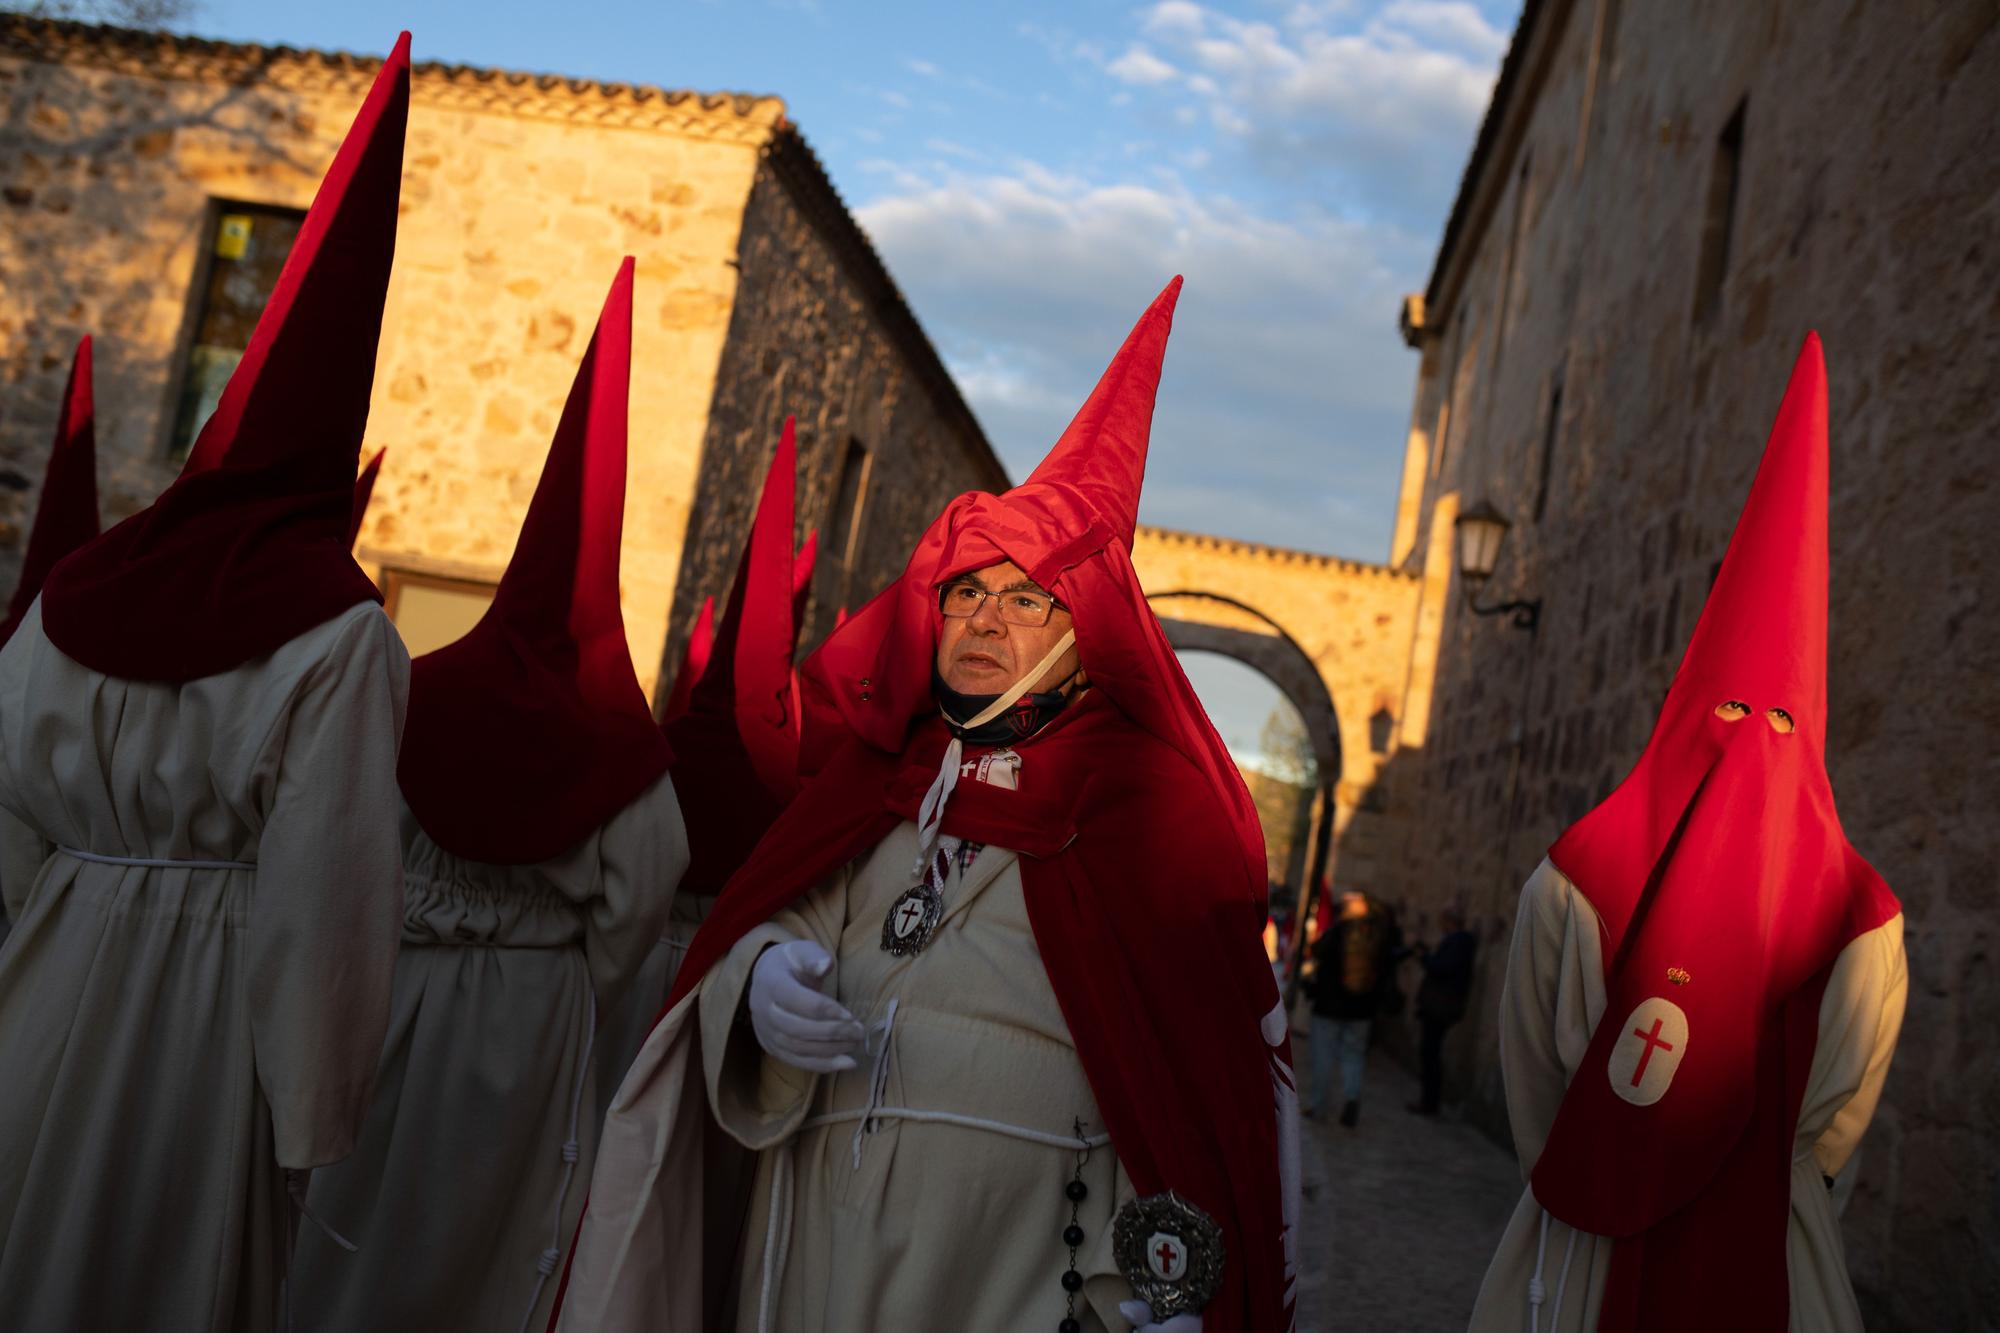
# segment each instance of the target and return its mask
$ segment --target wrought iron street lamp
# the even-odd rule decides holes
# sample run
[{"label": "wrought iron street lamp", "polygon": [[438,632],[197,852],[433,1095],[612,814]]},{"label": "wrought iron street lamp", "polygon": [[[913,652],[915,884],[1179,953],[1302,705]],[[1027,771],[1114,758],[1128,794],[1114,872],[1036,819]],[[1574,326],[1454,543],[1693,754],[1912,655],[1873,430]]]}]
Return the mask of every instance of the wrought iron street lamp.
[{"label": "wrought iron street lamp", "polygon": [[1514,600],[1488,606],[1478,604],[1477,593],[1493,572],[1511,522],[1489,502],[1483,499],[1455,517],[1460,575],[1465,588],[1468,608],[1476,615],[1487,616],[1511,613],[1513,626],[1532,632],[1538,625],[1541,599]]}]

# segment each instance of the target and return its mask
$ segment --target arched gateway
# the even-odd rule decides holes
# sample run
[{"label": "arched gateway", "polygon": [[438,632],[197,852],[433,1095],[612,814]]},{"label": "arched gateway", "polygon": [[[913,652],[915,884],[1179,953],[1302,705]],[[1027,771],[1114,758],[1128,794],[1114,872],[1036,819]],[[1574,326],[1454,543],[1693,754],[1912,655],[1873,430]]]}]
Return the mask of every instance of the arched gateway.
[{"label": "arched gateway", "polygon": [[1408,644],[1418,609],[1419,580],[1403,571],[1340,558],[1152,527],[1138,529],[1132,557],[1143,587],[1176,650],[1216,652],[1240,661],[1265,675],[1300,712],[1319,773],[1311,830],[1290,879],[1303,888],[1291,947],[1296,949],[1321,884],[1367,889],[1379,887],[1372,847],[1384,839],[1377,827],[1386,817],[1376,779],[1403,704]]}]

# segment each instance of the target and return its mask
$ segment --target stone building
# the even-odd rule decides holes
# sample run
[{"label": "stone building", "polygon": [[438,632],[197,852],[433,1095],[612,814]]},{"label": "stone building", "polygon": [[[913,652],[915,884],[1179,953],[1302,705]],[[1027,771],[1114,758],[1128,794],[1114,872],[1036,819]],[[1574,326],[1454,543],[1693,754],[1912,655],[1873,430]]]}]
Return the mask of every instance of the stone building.
[{"label": "stone building", "polygon": [[[1823,335],[1832,388],[1830,766],[1847,833],[1905,903],[1912,985],[1902,1041],[1844,1218],[1849,1260],[1873,1329],[1986,1328],[2000,1301],[2000,1141],[1986,1124],[2000,1099],[1995,977],[2000,733],[2000,622],[1980,614],[1993,584],[2000,425],[2000,11],[1988,0],[1868,6],[1843,0],[1646,5],[1610,0],[1528,0],[1424,292],[1404,306],[1404,336],[1421,354],[1391,561],[1422,588],[1398,737],[1381,775],[1399,848],[1389,892],[1424,926],[1451,902],[1465,905],[1484,939],[1471,1018],[1449,1046],[1457,1094],[1496,1133],[1505,1125],[1493,1021],[1518,887],[1559,832],[1611,790],[1639,754],[1728,540],[1802,336]],[[1483,601],[1540,599],[1536,631],[1471,613],[1453,560],[1454,515],[1484,500],[1513,523]]]},{"label": "stone building", "polygon": [[[625,621],[642,682],[671,674],[695,606],[728,588],[758,485],[788,412],[800,422],[800,528],[821,531],[813,628],[897,570],[920,526],[954,493],[1007,484],[1001,465],[883,267],[777,98],[693,93],[422,63],[414,69],[397,260],[386,309],[368,444],[389,452],[357,550],[415,652],[451,639],[477,617],[509,555],[565,394],[621,255],[637,256],[630,460],[623,569]],[[228,44],[0,15],[0,463],[17,487],[0,493],[0,586],[14,578],[72,346],[84,332],[97,334],[98,471],[107,524],[138,510],[165,485],[241,349],[318,182],[379,61],[336,54]]]}]

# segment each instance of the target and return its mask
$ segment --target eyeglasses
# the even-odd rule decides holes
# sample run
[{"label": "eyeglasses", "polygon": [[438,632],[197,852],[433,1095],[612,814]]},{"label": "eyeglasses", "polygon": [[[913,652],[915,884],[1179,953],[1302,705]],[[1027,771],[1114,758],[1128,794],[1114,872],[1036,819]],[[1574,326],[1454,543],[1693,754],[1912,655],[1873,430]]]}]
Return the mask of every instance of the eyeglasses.
[{"label": "eyeglasses", "polygon": [[966,581],[943,585],[938,592],[940,613],[949,618],[971,618],[978,613],[986,598],[994,598],[1000,620],[1011,625],[1036,628],[1046,625],[1055,609],[1067,609],[1049,594],[1037,590],[1019,589],[992,592]]}]

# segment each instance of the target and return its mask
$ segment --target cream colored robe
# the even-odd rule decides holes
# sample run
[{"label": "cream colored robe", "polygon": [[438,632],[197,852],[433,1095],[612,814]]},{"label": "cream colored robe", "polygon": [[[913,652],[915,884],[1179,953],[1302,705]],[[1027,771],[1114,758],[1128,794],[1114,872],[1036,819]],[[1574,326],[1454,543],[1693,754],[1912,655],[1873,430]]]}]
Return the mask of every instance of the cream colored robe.
[{"label": "cream colored robe", "polygon": [[[917,849],[915,825],[905,821],[869,854],[741,940],[703,982],[698,1002],[711,1110],[728,1134],[759,1154],[738,1282],[736,1327],[749,1333],[863,1333],[902,1328],[949,1327],[956,1333],[1002,1333],[1055,1328],[1068,1309],[1060,1279],[1070,1263],[1061,1235],[1072,1212],[1063,1190],[1077,1170],[1077,1149],[1025,1141],[986,1129],[878,1114],[871,1132],[857,1132],[876,1079],[879,1109],[939,1112],[1023,1127],[1060,1139],[1105,1135],[1102,1121],[1034,941],[1015,853],[987,846],[962,877],[955,856],[937,934],[920,954],[900,958],[880,948],[883,920],[911,880]],[[870,1050],[846,1073],[814,1076],[766,1056],[737,1016],[754,962],[767,945],[786,938],[815,939],[838,959],[825,988],[871,1029]],[[1115,1303],[1132,1295],[1112,1257],[1110,1220],[1132,1191],[1108,1142],[1091,1150],[1082,1175],[1090,1191],[1078,1219],[1087,1236],[1076,1262],[1086,1281],[1076,1315],[1086,1330],[1125,1330]]]},{"label": "cream colored robe", "polygon": [[238,669],[178,685],[109,679],[66,658],[43,635],[38,604],[0,655],[0,798],[5,866],[39,854],[40,840],[102,856],[255,863],[252,869],[122,866],[55,852],[26,886],[15,872],[2,879],[16,925],[0,956],[0,1326],[39,1333],[188,1332],[273,1328],[291,1214],[282,1170],[322,1166],[349,1153],[366,1112],[388,1014],[401,885],[394,776],[409,658],[381,608],[365,602]]},{"label": "cream colored robe", "polygon": [[[1067,1184],[1076,1173],[1077,1151],[959,1124],[914,1120],[892,1112],[950,1113],[1069,1139],[1080,1119],[1086,1136],[1104,1137],[1098,1111],[1034,942],[1014,852],[987,846],[961,879],[955,860],[940,927],[927,950],[905,959],[880,950],[882,919],[909,883],[916,850],[915,825],[904,822],[871,851],[746,937],[653,1030],[612,1105],[559,1326],[563,1333],[649,1333],[702,1327],[693,1274],[713,1236],[702,1215],[719,1183],[699,1168],[709,1111],[731,1137],[758,1151],[741,1249],[717,1257],[735,1276],[735,1327],[755,1330],[768,1295],[768,1328],[792,1333],[870,1333],[929,1328],[985,1333],[1054,1328],[1065,1314]],[[817,1077],[766,1058],[737,1014],[754,960],[766,944],[787,937],[815,938],[837,958],[826,987],[873,1029],[869,1050],[850,1073]],[[1106,1141],[1086,1159],[1077,1317],[1085,1329],[1127,1333],[1115,1303],[1131,1294],[1111,1257],[1111,1217],[1133,1192]],[[872,1132],[854,1134],[878,1072],[882,1080]],[[772,1228],[774,1193],[783,1215]]]},{"label": "cream colored robe", "polygon": [[353,1333],[406,1329],[434,1333],[496,1333],[545,1328],[565,1253],[583,1208],[600,1122],[593,1084],[597,1016],[612,1011],[664,925],[689,852],[671,778],[664,777],[563,856],[532,866],[491,865],[461,859],[434,843],[404,807],[404,908],[393,1004],[375,1100],[354,1155],[314,1176],[307,1202],[316,1218],[360,1248],[348,1254],[316,1229],[301,1234],[292,1307],[299,1330]]},{"label": "cream colored robe", "polygon": [[[1862,1325],[1847,1273],[1836,1211],[1822,1177],[1836,1176],[1852,1157],[1879,1099],[1903,1016],[1907,979],[1900,915],[1848,945],[1836,962],[1821,1004],[1818,1039],[1795,1139],[1787,1249],[1793,1333],[1860,1333]],[[1553,1124],[1570,1078],[1583,1059],[1606,1002],[1599,919],[1585,897],[1546,859],[1523,888],[1502,999],[1501,1052],[1510,1122],[1525,1179],[1531,1173]],[[1552,1333],[1593,1333],[1609,1269],[1612,1241],[1573,1230],[1551,1217],[1540,1270],[1547,1294],[1539,1325]],[[1483,1282],[1470,1326],[1474,1333],[1509,1333],[1530,1328],[1527,1293],[1536,1268],[1543,1212],[1530,1192],[1524,1192]]]},{"label": "cream colored robe", "polygon": [[601,1122],[636,1055],[659,1018],[694,937],[717,900],[713,897],[678,892],[673,898],[666,927],[639,968],[624,999],[600,1018],[597,1042],[595,1119]]}]

